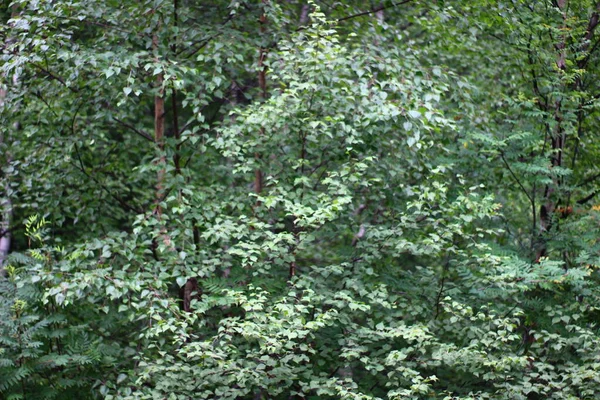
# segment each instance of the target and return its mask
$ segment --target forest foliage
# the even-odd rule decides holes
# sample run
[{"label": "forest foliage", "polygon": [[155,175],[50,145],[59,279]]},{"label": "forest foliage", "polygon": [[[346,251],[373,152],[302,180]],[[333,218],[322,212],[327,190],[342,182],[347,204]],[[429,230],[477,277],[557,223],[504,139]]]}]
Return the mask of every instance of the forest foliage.
[{"label": "forest foliage", "polygon": [[599,3],[590,0],[360,1],[18,0],[0,5],[0,398],[17,399],[600,399],[600,201],[600,139]]}]

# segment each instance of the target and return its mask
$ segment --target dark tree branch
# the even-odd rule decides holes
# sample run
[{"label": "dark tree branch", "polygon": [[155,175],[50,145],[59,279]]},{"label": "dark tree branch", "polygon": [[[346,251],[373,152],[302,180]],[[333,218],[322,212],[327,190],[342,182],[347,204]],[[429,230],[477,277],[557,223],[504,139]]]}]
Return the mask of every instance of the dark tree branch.
[{"label": "dark tree branch", "polygon": [[[581,99],[577,113],[577,134],[575,138],[576,140],[575,145],[573,150],[573,154],[570,169],[574,170],[579,153],[580,145],[583,134],[583,125],[582,127],[584,117],[583,114],[583,102]],[[571,201],[571,196],[572,194],[570,190],[567,197],[567,206],[569,206]]]},{"label": "dark tree branch", "polygon": [[37,91],[32,93],[34,97],[35,97],[42,101],[46,106],[51,113],[57,118],[59,118],[58,114],[56,112],[50,105],[47,101],[41,94],[39,91]]},{"label": "dark tree branch", "polygon": [[340,22],[359,17],[372,14],[386,9],[391,8],[412,2],[413,0],[405,0],[398,3],[393,3],[389,5],[385,6],[380,6],[372,9],[372,10],[361,12],[355,14],[340,18],[338,18],[337,22]]},{"label": "dark tree branch", "polygon": [[441,299],[444,292],[447,272],[449,267],[450,259],[449,254],[447,251],[446,253],[444,266],[442,272],[442,276],[439,282],[439,288],[438,292],[436,296],[435,304],[435,310],[434,319],[437,319],[440,314],[441,304]]},{"label": "dark tree branch", "polygon": [[541,93],[538,83],[539,80],[534,67],[534,63],[533,54],[531,48],[531,42],[532,38],[530,37],[529,41],[527,46],[528,62],[531,68],[532,81],[534,93],[542,100],[542,102],[538,102],[539,106],[542,111],[548,111],[548,100],[546,96]]},{"label": "dark tree branch", "polygon": [[76,151],[76,154],[79,165],[75,164],[76,167],[85,175],[94,182],[111,197],[119,203],[126,210],[135,212],[139,214],[143,214],[143,210],[136,209],[136,208],[130,205],[118,196],[111,191],[104,185],[94,176],[87,172],[83,163],[77,144],[75,142],[74,146]]},{"label": "dark tree branch", "polygon": [[578,67],[580,68],[584,68],[587,64],[591,56],[598,48],[600,44],[600,39],[596,41],[588,53],[583,59],[578,62]]},{"label": "dark tree branch", "polygon": [[580,187],[590,183],[594,181],[599,178],[600,178],[600,173],[599,173],[587,178],[582,182],[578,185]]},{"label": "dark tree branch", "polygon": [[1,229],[0,232],[0,238],[10,235],[14,232],[16,228],[12,228],[10,227],[6,229]]},{"label": "dark tree branch", "polygon": [[[208,44],[211,40],[216,38],[222,35],[222,32],[218,32],[208,37],[198,40],[187,46],[181,50],[173,52],[178,56],[193,46],[200,44],[198,47],[191,51],[187,56],[188,58],[194,55]],[[222,28],[234,18],[236,14],[230,14],[225,20],[222,24]]]},{"label": "dark tree branch", "polygon": [[600,21],[600,17],[599,13],[600,9],[600,3],[596,4],[596,9],[592,14],[589,21],[587,31],[586,29],[586,34],[584,38],[589,41],[593,37],[594,31]]},{"label": "dark tree branch", "polygon": [[154,143],[154,139],[147,133],[143,131],[139,130],[133,126],[115,117],[112,117],[116,122],[127,128],[131,130],[140,136]]},{"label": "dark tree branch", "polygon": [[500,153],[500,155],[501,159],[509,172],[518,185],[529,200],[533,205],[534,203],[531,197],[526,189],[516,175],[512,170],[510,166],[506,160],[503,153]]},{"label": "dark tree branch", "polygon": [[[585,51],[589,47],[589,43],[592,39],[594,35],[594,32],[600,21],[600,3],[598,3],[595,10],[590,17],[586,31],[586,33],[583,38],[584,42],[582,45],[582,49]],[[596,41],[592,48],[585,57],[577,62],[578,68],[584,68],[587,64],[592,54],[597,48],[600,41]]]},{"label": "dark tree branch", "polygon": [[60,83],[65,87],[74,93],[78,93],[79,91],[75,88],[68,86],[63,78],[54,74],[47,69],[40,65],[36,63],[32,62],[31,64],[38,69],[47,76],[54,80],[58,81]]},{"label": "dark tree branch", "polygon": [[593,192],[587,196],[579,200],[577,200],[577,204],[582,205],[586,203],[595,197],[598,193],[598,191],[595,191]]},{"label": "dark tree branch", "polygon": [[191,47],[199,44],[199,46],[190,52],[191,53],[187,55],[188,58],[193,56],[194,55],[203,48],[213,39],[221,35],[221,33],[219,33],[206,38],[205,38],[198,40],[194,42],[188,47],[186,47],[176,53],[176,57],[180,55]]}]

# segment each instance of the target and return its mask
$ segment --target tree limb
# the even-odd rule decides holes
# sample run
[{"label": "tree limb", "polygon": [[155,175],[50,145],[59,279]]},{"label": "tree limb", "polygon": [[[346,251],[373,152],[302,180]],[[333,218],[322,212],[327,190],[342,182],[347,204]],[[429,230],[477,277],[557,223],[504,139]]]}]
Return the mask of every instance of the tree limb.
[{"label": "tree limb", "polygon": [[580,205],[584,204],[593,198],[598,194],[598,191],[595,191],[593,192],[587,196],[579,200],[577,200],[577,204],[581,204]]},{"label": "tree limb", "polygon": [[125,127],[131,130],[140,136],[154,143],[154,139],[147,133],[142,130],[139,130],[133,126],[115,117],[112,117],[113,120]]},{"label": "tree limb", "polygon": [[534,202],[533,201],[528,192],[523,185],[514,172],[513,172],[505,158],[503,153],[500,153],[500,155],[501,159],[509,172],[518,185],[529,200],[532,204]]},{"label": "tree limb", "polygon": [[344,21],[358,17],[372,14],[386,9],[391,8],[412,2],[413,0],[405,0],[398,3],[393,3],[389,5],[376,7],[369,11],[360,12],[355,14],[340,18],[337,19],[337,22],[341,22]]}]

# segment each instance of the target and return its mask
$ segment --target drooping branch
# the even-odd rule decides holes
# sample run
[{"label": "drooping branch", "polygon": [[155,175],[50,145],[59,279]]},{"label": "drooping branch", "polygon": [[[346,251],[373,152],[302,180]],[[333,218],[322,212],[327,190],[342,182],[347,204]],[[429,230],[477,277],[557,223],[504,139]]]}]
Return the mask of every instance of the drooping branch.
[{"label": "drooping branch", "polygon": [[60,83],[60,84],[74,93],[79,93],[79,90],[71,86],[69,86],[63,78],[51,72],[51,71],[44,67],[34,62],[31,62],[31,64],[45,75],[50,78]]},{"label": "drooping branch", "polygon": [[[214,39],[221,36],[224,32],[218,32],[208,37],[203,38],[195,41],[188,46],[174,53],[178,56],[185,52],[190,50],[191,47],[192,49],[184,58],[190,58],[203,48]],[[223,27],[234,18],[238,14],[229,14],[229,15],[222,24],[221,27]]]},{"label": "drooping branch", "polygon": [[368,11],[361,12],[351,15],[339,18],[338,19],[337,21],[340,22],[359,17],[376,13],[380,12],[386,9],[395,7],[409,3],[415,0],[405,0],[397,3],[392,3],[389,5],[384,6],[384,5],[376,7]]},{"label": "drooping branch", "polygon": [[124,127],[125,127],[132,131],[138,135],[149,141],[154,142],[154,138],[143,130],[140,130],[136,128],[132,125],[125,122],[115,117],[112,117],[112,119]]},{"label": "drooping branch", "polygon": [[105,192],[111,197],[119,203],[123,209],[140,214],[144,211],[136,208],[129,204],[119,196],[114,193],[105,185],[98,179],[94,175],[89,173],[86,167],[83,162],[79,149],[79,148],[75,142],[74,146],[76,154],[78,164],[76,163],[73,164],[77,169],[90,179],[96,184]]},{"label": "drooping branch", "polygon": [[587,196],[583,198],[576,201],[578,203],[576,204],[582,205],[586,203],[595,197],[598,193],[598,191],[594,191]]},{"label": "drooping branch", "polygon": [[529,200],[531,202],[533,202],[527,190],[523,185],[510,166],[507,161],[503,153],[500,154],[501,159],[503,162],[508,171],[522,191]]}]

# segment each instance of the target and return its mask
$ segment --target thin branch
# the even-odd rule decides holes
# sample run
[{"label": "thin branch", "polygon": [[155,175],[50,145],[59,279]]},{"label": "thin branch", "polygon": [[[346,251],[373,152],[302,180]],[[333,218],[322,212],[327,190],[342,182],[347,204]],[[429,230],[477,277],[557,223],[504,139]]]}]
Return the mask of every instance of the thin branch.
[{"label": "thin branch", "polygon": [[523,185],[514,172],[513,172],[505,158],[503,153],[500,153],[500,156],[504,164],[511,175],[523,192],[532,204],[534,204],[532,199],[528,192]]},{"label": "thin branch", "polygon": [[579,187],[583,186],[592,182],[599,178],[600,178],[600,173],[599,173],[585,179],[584,181],[577,185]]},{"label": "thin branch", "polygon": [[85,175],[92,180],[103,190],[111,197],[117,201],[124,209],[135,212],[139,214],[143,213],[143,210],[136,209],[136,208],[130,205],[118,196],[113,193],[105,186],[94,176],[87,172],[84,165],[80,154],[79,149],[76,143],[74,143],[75,151],[76,149],[76,154],[79,165],[75,164],[76,167]]},{"label": "thin branch", "polygon": [[[105,186],[95,177],[88,173],[84,165],[80,154],[79,149],[76,143],[74,143],[75,148],[78,162],[80,164],[74,163],[75,167],[81,171],[85,175],[92,180],[103,190],[110,196],[116,200],[124,209],[138,213],[144,212],[131,206],[118,196],[113,193]],[[74,136],[75,134],[75,120],[78,113],[83,103],[81,103],[78,107],[72,119],[71,124],[71,130]],[[42,100],[50,110],[52,112],[56,115],[54,111],[44,98],[38,93],[34,93],[34,96]],[[54,148],[51,145],[50,148]]]},{"label": "thin branch", "polygon": [[14,227],[9,227],[5,229],[0,229],[0,238],[5,237],[3,236],[8,236],[14,233],[17,228],[16,226]]},{"label": "thin branch", "polygon": [[74,93],[78,93],[80,91],[76,89],[67,85],[64,79],[54,74],[45,68],[40,65],[36,63],[32,62],[31,64],[35,67],[37,68],[50,78],[59,82],[65,87]]},{"label": "thin branch", "polygon": [[584,58],[578,62],[578,67],[580,68],[584,68],[587,64],[592,54],[597,50],[600,45],[600,39],[596,41],[590,50]]},{"label": "thin branch", "polygon": [[[576,140],[573,152],[570,169],[574,170],[577,159],[579,154],[580,144],[582,139],[583,133],[583,126],[582,128],[583,120],[583,100],[581,100],[579,106],[577,113],[577,134],[575,138]],[[567,197],[567,206],[570,206],[572,192],[569,190]]]},{"label": "thin branch", "polygon": [[181,134],[187,130],[192,124],[193,123],[197,121],[194,119],[192,119],[186,123],[180,130],[178,133]]},{"label": "thin branch", "polygon": [[191,47],[195,45],[200,43],[201,44],[188,55],[187,54],[187,58],[191,57],[194,55],[208,44],[212,39],[216,38],[222,34],[223,33],[217,33],[217,34],[210,36],[211,37],[201,39],[194,42],[189,46],[184,48],[176,53],[176,57],[180,55]]},{"label": "thin branch", "polygon": [[596,11],[593,12],[589,20],[588,25],[584,39],[589,40],[593,37],[594,33],[594,31],[598,25],[600,21],[600,17],[599,13],[600,9],[600,4],[599,2],[596,6]]},{"label": "thin branch", "polygon": [[[106,21],[91,19],[87,19],[79,20],[78,18],[65,16],[57,16],[56,18],[64,20],[72,21],[77,23],[81,23],[94,25],[99,26],[105,28],[111,28],[121,32],[126,33],[129,35],[133,35],[134,33],[123,28],[119,26]],[[142,34],[138,34],[138,36],[143,36]]]},{"label": "thin branch", "polygon": [[393,3],[389,5],[376,7],[369,11],[360,12],[355,14],[344,17],[338,19],[337,22],[340,22],[359,17],[372,14],[386,9],[391,8],[412,2],[413,0],[404,0],[404,1],[397,3]]},{"label": "thin branch", "polygon": [[593,192],[584,198],[581,199],[577,201],[577,204],[581,205],[584,204],[595,197],[598,193],[598,191],[595,191]]},{"label": "thin branch", "polygon": [[[600,21],[600,17],[599,13],[600,9],[600,2],[596,6],[596,11],[594,11],[590,17],[586,31],[586,33],[583,38],[584,42],[581,47],[585,51],[589,45],[589,43],[594,36],[594,32]],[[577,62],[578,68],[584,68],[587,64],[592,54],[596,49],[598,47],[599,41],[597,41],[587,55],[581,60]]]},{"label": "thin branch", "polygon": [[41,100],[46,106],[51,113],[54,114],[55,117],[59,118],[58,114],[57,113],[51,106],[48,102],[41,94],[39,91],[34,91],[36,92],[32,92],[32,95],[37,98]]},{"label": "thin branch", "polygon": [[[194,42],[188,46],[177,52],[174,53],[178,56],[196,44],[200,43],[200,45],[189,54],[187,56],[188,58],[194,55],[208,44],[211,40],[221,36],[224,32],[218,32],[206,38],[201,39]],[[224,22],[222,23],[221,28],[223,27],[234,18],[236,14],[230,14]]]},{"label": "thin branch", "polygon": [[532,201],[531,200],[532,216],[532,230],[531,249],[533,252],[533,247],[535,243],[536,233],[537,221],[536,200],[536,192],[537,188],[536,186],[536,182],[534,181],[532,185],[531,197]]},{"label": "thin branch", "polygon": [[75,127],[76,120],[80,110],[84,103],[83,100],[77,107],[75,111],[71,120],[71,131],[74,137],[76,136]]},{"label": "thin branch", "polygon": [[437,319],[440,314],[441,298],[442,295],[444,291],[445,282],[446,278],[446,274],[448,263],[449,262],[446,262],[444,268],[443,267],[442,277],[439,284],[439,288],[438,292],[436,296],[436,302],[434,319]]},{"label": "thin branch", "polygon": [[542,111],[548,111],[548,100],[546,96],[541,93],[538,83],[539,80],[534,67],[534,63],[533,54],[531,48],[531,43],[532,37],[531,39],[531,35],[527,46],[528,52],[527,50],[528,58],[528,62],[531,68],[532,81],[534,93],[539,97],[540,97],[543,102],[538,102],[539,106]]},{"label": "thin branch", "polygon": [[133,126],[115,117],[112,117],[113,120],[125,127],[131,130],[140,136],[154,143],[154,139],[147,133],[142,130],[139,130]]}]

